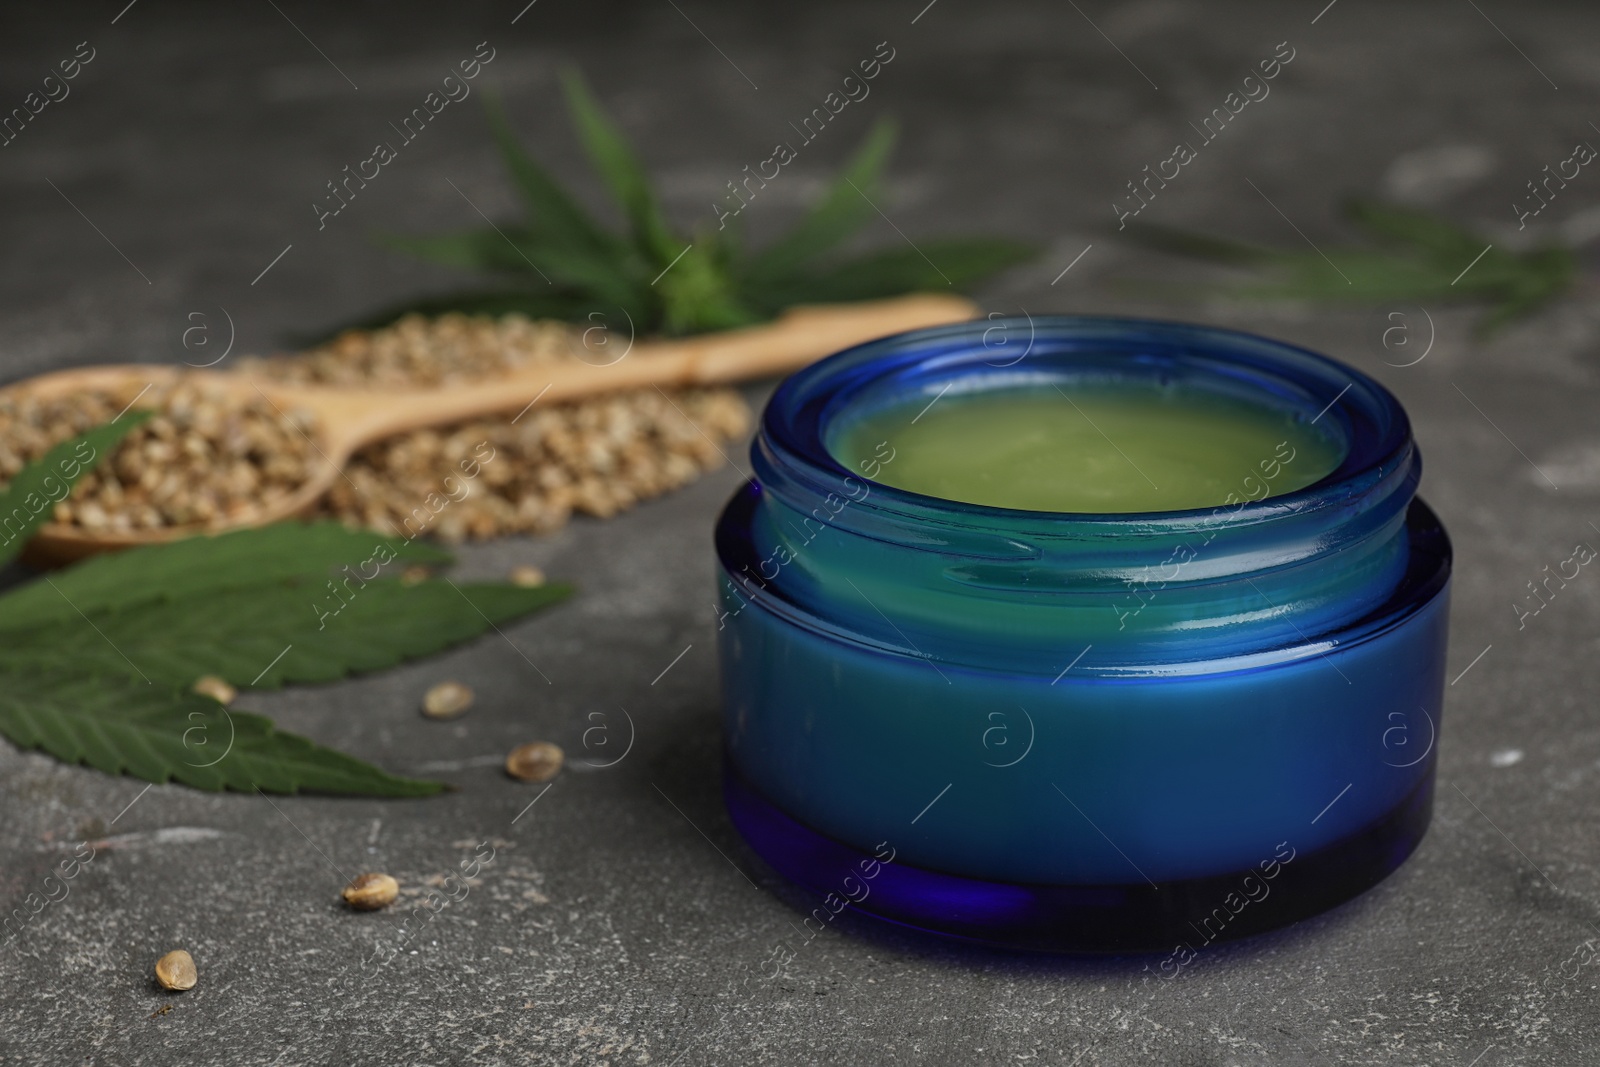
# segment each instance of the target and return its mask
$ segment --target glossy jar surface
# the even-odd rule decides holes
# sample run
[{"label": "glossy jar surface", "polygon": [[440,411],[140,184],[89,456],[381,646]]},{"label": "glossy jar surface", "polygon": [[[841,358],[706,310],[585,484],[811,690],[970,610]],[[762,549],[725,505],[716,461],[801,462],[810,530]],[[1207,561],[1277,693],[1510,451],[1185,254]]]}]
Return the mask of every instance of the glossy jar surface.
[{"label": "glossy jar surface", "polygon": [[[1171,322],[1058,317],[970,323],[889,337],[830,357],[785,381],[768,404],[752,452],[755,478],[735,495],[717,525],[727,801],[735,824],[769,864],[825,897],[808,930],[843,906],[948,936],[1034,948],[1095,951],[1190,949],[1289,922],[1359,893],[1392,871],[1419,842],[1429,817],[1445,659],[1450,545],[1436,517],[1416,496],[1421,461],[1400,403],[1372,378],[1312,352],[1251,335]],[[1311,486],[1270,497],[1270,481],[1293,457],[1270,453],[1240,472],[1238,500],[1202,510],[1093,515],[1010,510],[920,496],[873,480],[895,456],[892,439],[849,469],[829,452],[830,441],[875,408],[950,392],[1113,379],[1201,387],[1287,410],[1341,441],[1342,462]]]}]

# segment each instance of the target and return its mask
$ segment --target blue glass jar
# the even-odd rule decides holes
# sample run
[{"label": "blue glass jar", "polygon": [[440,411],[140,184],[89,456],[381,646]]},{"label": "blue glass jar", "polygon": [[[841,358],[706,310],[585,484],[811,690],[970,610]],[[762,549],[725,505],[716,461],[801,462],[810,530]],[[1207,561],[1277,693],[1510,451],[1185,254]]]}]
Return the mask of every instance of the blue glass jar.
[{"label": "blue glass jar", "polygon": [[[1178,323],[1055,316],[962,324],[893,336],[837,354],[787,379],[768,403],[752,452],[755,476],[731,500],[717,526],[727,802],[734,823],[766,862],[825,899],[805,924],[815,931],[843,907],[939,934],[994,944],[1071,951],[1173,951],[1163,967],[1182,967],[1184,951],[1291,922],[1358,894],[1394,870],[1418,844],[1429,822],[1446,650],[1450,542],[1435,515],[1415,496],[1421,461],[1400,403],[1374,379],[1316,353],[1252,335]],[[848,470],[828,447],[862,413],[959,386],[963,391],[1088,378],[1190,383],[1283,409],[1342,439],[1342,463],[1304,490],[1254,500],[1243,470],[1241,500],[1206,510],[1094,515],[1007,510],[928,497],[873,481],[875,458]]]}]

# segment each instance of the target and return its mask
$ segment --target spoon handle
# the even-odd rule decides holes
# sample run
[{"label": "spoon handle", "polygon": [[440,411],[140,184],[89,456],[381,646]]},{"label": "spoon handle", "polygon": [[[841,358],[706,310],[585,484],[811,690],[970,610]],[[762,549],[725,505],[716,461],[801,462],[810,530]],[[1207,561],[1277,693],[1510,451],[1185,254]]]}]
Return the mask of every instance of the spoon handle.
[{"label": "spoon handle", "polygon": [[792,308],[771,324],[675,340],[638,343],[613,363],[566,362],[528,369],[486,382],[454,384],[429,390],[383,391],[320,387],[289,387],[261,382],[262,391],[315,412],[321,422],[327,456],[337,464],[363,445],[398,433],[526,407],[628,389],[714,384],[784,375],[838,350],[892,333],[967,320],[978,310],[970,301],[954,295],[916,294],[891,300]]}]

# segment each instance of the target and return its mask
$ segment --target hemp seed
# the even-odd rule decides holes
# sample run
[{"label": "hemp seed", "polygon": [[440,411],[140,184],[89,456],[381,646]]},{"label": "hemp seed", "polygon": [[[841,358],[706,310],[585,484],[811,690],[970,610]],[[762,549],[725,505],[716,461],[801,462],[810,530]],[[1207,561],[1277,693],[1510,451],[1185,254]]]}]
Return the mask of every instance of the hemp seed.
[{"label": "hemp seed", "polygon": [[181,949],[168,952],[157,961],[154,968],[155,978],[162,988],[172,991],[185,991],[195,987],[197,980],[197,972],[195,964],[189,953]]},{"label": "hemp seed", "polygon": [[520,565],[513,568],[509,574],[509,581],[516,586],[526,588],[535,588],[543,586],[546,582],[546,575],[540,568],[529,565]]},{"label": "hemp seed", "polygon": [[554,778],[561,770],[564,760],[563,750],[557,745],[547,742],[537,742],[521,745],[511,751],[506,758],[505,767],[507,773],[518,780],[533,782],[545,782]]},{"label": "hemp seed", "polygon": [[206,675],[198,679],[191,688],[194,693],[211,697],[223,705],[230,705],[237,696],[237,689],[220,677],[213,675]]},{"label": "hemp seed", "polygon": [[342,896],[347,904],[357,910],[369,911],[383,908],[395,900],[399,892],[398,882],[392,877],[383,873],[364,873],[353,880],[343,889]]},{"label": "hemp seed", "polygon": [[436,719],[453,719],[465,713],[471,706],[474,700],[474,694],[471,688],[459,682],[449,681],[434,686],[426,692],[423,702],[423,711],[426,716]]},{"label": "hemp seed", "polygon": [[12,479],[25,463],[40,459],[52,446],[111,420],[130,406],[153,410],[156,415],[127,435],[100,464],[83,475],[70,498],[54,505],[52,521],[84,531],[120,533],[170,527],[208,528],[252,515],[262,507],[293,493],[309,476],[314,453],[315,419],[307,412],[283,412],[264,399],[241,399],[200,375],[183,375],[171,382],[141,388],[137,383],[58,396],[36,396],[26,385],[0,393],[0,479]]}]

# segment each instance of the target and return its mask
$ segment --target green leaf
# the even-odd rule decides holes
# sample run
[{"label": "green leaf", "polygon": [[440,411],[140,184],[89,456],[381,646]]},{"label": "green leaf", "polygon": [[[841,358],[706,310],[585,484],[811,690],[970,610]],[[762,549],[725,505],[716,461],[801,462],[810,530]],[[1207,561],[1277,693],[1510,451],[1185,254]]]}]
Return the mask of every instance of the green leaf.
[{"label": "green leaf", "polygon": [[109,774],[123,774],[158,783],[174,780],[201,789],[294,793],[302,791],[396,797],[433,795],[446,788],[443,784],[394,776],[366,763],[278,730],[264,717],[228,709],[209,698],[156,685],[131,684],[118,680],[32,670],[0,674],[0,733],[19,746],[43,750],[67,763],[83,763]]},{"label": "green leaf", "polygon": [[1572,251],[1562,248],[1548,248],[1526,254],[1523,258],[1526,268],[1522,276],[1491,313],[1478,323],[1476,329],[1480,336],[1490,334],[1512,321],[1532,313],[1558,297],[1569,289],[1578,276],[1578,259]]},{"label": "green leaf", "polygon": [[792,230],[753,259],[749,269],[750,278],[758,285],[764,279],[782,279],[837,245],[856,231],[877,212],[870,201],[881,199],[880,176],[896,137],[895,123],[883,118],[872,128],[862,146],[816,207]]},{"label": "green leaf", "polygon": [[1464,265],[1490,244],[1488,240],[1435,215],[1421,210],[1392,205],[1369,199],[1356,199],[1346,204],[1346,212],[1353,221],[1378,238],[1408,246],[1435,259]]},{"label": "green leaf", "polygon": [[378,670],[464,642],[499,624],[565,599],[571,588],[559,584],[527,589],[503,584],[458,585],[449,581],[426,581],[410,586],[383,577],[361,584],[358,577],[335,582],[321,578],[211,592],[194,591],[180,599],[153,600],[10,634],[0,648],[0,671],[78,670],[184,687],[202,675],[215,674],[240,687],[276,688],[287,682],[330,682],[352,674]]},{"label": "green leaf", "polygon": [[123,609],[145,602],[161,600],[179,602],[257,586],[281,584],[292,578],[316,578],[318,583],[339,568],[368,572],[388,555],[401,564],[445,564],[453,559],[449,553],[429,543],[347,528],[337,522],[285,523],[102,554],[0,597],[0,632],[27,630],[64,621],[81,625],[82,616]]},{"label": "green leaf", "polygon": [[635,246],[644,260],[659,270],[646,284],[658,295],[657,313],[648,317],[668,335],[702,332],[749,324],[759,317],[741,304],[735,284],[725,271],[718,246],[708,241],[702,250],[674,235],[668,227],[643,168],[620,133],[595,100],[577,71],[568,71],[563,80],[572,119],[595,170],[601,175],[628,218]]},{"label": "green leaf", "polygon": [[587,324],[593,314],[625,310],[638,334],[682,335],[748,325],[773,316],[791,303],[862,300],[925,288],[969,284],[1032,254],[1014,241],[956,241],[940,248],[938,270],[896,251],[831,270],[818,261],[876,213],[870,201],[882,197],[881,175],[894,138],[892,123],[879,122],[819,204],[794,231],[753,260],[742,253],[737,219],[730,228],[707,226],[690,242],[671,231],[641,163],[575,70],[562,78],[571,119],[590,162],[628,219],[629,237],[619,237],[595,222],[517,142],[497,101],[486,97],[491,131],[529,214],[526,219],[487,231],[418,238],[384,237],[389,246],[438,263],[529,279],[529,292],[469,292],[409,302],[354,324],[358,329],[386,325],[405,313],[438,314],[449,311],[501,314],[511,310]]},{"label": "green leaf", "polygon": [[1477,326],[1482,335],[1536,310],[1567,291],[1578,275],[1578,262],[1570,250],[1556,246],[1519,254],[1495,247],[1478,234],[1424,211],[1358,199],[1346,207],[1353,220],[1385,246],[1377,248],[1338,248],[1288,252],[1264,250],[1170,228],[1144,225],[1129,233],[1134,240],[1171,252],[1258,269],[1258,281],[1222,286],[1138,286],[1145,294],[1194,295],[1219,292],[1247,299],[1315,301],[1336,304],[1371,303],[1390,301],[1490,301],[1495,307]]},{"label": "green leaf", "polygon": [[1236,292],[1242,296],[1352,303],[1395,298],[1425,299],[1466,298],[1471,291],[1458,288],[1452,293],[1450,283],[1454,275],[1426,261],[1362,249],[1329,249],[1327,260],[1314,252],[1281,255],[1259,284],[1238,285]]},{"label": "green leaf", "polygon": [[0,566],[15,558],[38,527],[51,519],[53,504],[66,498],[77,481],[113,450],[126,435],[152,415],[150,411],[128,411],[116,420],[53,446],[40,459],[23,467],[0,492]]},{"label": "green leaf", "polygon": [[657,286],[662,302],[662,332],[671,336],[712,331],[747,325],[758,321],[763,317],[756,311],[746,306],[719,261],[718,250],[714,244],[703,250],[697,244],[660,276]]},{"label": "green leaf", "polygon": [[644,171],[619,131],[601,108],[576,70],[569,70],[562,77],[572,120],[594,168],[606,183],[630,222],[635,244],[644,255],[658,267],[664,267],[680,253],[687,243],[672,234],[666,224]]},{"label": "green leaf", "polygon": [[555,180],[524,151],[516,139],[497,97],[485,95],[485,106],[492,134],[515,184],[528,210],[530,227],[550,235],[552,241],[586,253],[599,265],[621,263],[624,251],[623,243],[592,220]]}]

